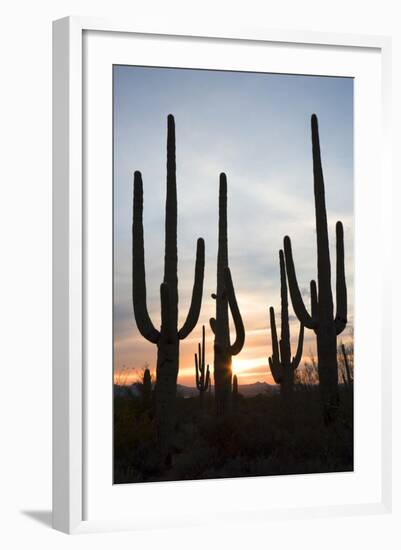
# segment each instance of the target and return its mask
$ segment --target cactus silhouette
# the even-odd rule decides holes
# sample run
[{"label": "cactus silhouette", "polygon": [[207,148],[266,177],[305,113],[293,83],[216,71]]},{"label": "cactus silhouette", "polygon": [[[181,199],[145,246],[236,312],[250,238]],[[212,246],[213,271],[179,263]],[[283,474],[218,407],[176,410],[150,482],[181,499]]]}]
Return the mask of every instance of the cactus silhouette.
[{"label": "cactus silhouette", "polygon": [[[217,292],[211,296],[216,300],[216,317],[210,319],[210,325],[215,337],[214,342],[214,370],[216,411],[219,416],[230,411],[232,388],[232,356],[240,353],[244,344],[245,334],[242,318],[237,303],[228,262],[227,212],[227,183],[226,174],[220,174],[219,197],[218,249],[217,264]],[[229,316],[228,307],[230,309],[236,332],[236,338],[233,344],[230,343]]]},{"label": "cactus silhouette", "polygon": [[322,168],[317,117],[312,114],[311,121],[316,227],[317,243],[317,286],[314,280],[310,281],[311,303],[311,314],[307,311],[298,285],[293,258],[290,238],[286,236],[284,240],[284,246],[287,274],[291,298],[294,310],[298,318],[304,326],[315,331],[317,340],[319,383],[322,401],[324,420],[327,425],[336,419],[339,403],[338,382],[337,347],[337,335],[343,331],[347,323],[347,297],[344,262],[343,226],[339,220],[336,225],[336,249],[337,253],[336,272],[336,293],[337,309],[335,317],[333,311],[333,299],[331,285],[331,272],[324,181]]},{"label": "cactus silhouette", "polygon": [[238,378],[236,374],[233,377],[232,397],[233,403],[232,403],[234,412],[235,411],[237,411],[238,405],[239,396],[238,389]]},{"label": "cactus silhouette", "polygon": [[233,395],[238,395],[238,378],[236,374],[233,377]]},{"label": "cactus silhouette", "polygon": [[350,368],[347,354],[346,349],[343,343],[341,345],[341,349],[343,357],[346,376],[343,372],[343,380],[345,385],[350,387],[353,383],[353,381]]},{"label": "cactus silhouette", "polygon": [[209,389],[210,381],[210,376],[209,365],[205,366],[205,327],[203,324],[202,329],[202,342],[198,344],[198,355],[196,352],[194,355],[195,362],[195,366],[196,386],[200,394],[200,400],[201,408],[203,408],[203,394]]},{"label": "cactus silhouette", "polygon": [[291,359],[291,347],[288,308],[288,297],[286,277],[286,271],[283,250],[279,251],[281,289],[281,337],[279,342],[278,340],[275,319],[274,307],[270,307],[270,323],[272,343],[272,355],[269,359],[269,364],[272,375],[275,382],[280,385],[280,390],[283,397],[288,398],[292,393],[294,382],[294,372],[301,360],[302,356],[304,333],[304,328],[301,321],[300,325],[297,350],[295,356]]},{"label": "cactus silhouette", "polygon": [[150,342],[157,345],[157,359],[155,397],[156,426],[161,456],[167,459],[174,421],[174,410],[179,362],[179,341],[185,339],[194,328],[198,320],[202,300],[204,271],[204,239],[198,239],[197,244],[194,282],[190,307],[187,317],[181,329],[177,329],[178,315],[177,237],[177,203],[175,141],[175,122],[173,116],[169,114],[167,128],[167,186],[165,216],[165,237],[164,278],[160,287],[161,307],[161,326],[159,331],[154,326],[147,310],[143,223],[143,186],[141,172],[135,171],[134,178],[133,217],[132,238],[132,285],[134,314],[139,333]]},{"label": "cactus silhouette", "polygon": [[152,386],[150,370],[146,368],[143,374],[142,387],[142,395],[143,405],[145,409],[149,409],[151,408],[152,398]]}]

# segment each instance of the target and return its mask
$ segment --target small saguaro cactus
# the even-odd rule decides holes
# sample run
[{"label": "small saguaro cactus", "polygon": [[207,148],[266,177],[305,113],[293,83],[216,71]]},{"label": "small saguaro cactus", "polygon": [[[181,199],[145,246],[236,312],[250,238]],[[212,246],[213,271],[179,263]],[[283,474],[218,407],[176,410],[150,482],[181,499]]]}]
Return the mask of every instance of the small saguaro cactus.
[{"label": "small saguaro cactus", "polygon": [[149,368],[145,368],[143,375],[142,384],[142,397],[143,405],[145,409],[149,409],[151,407],[152,395],[152,387],[151,374]]},{"label": "small saguaro cactus", "polygon": [[319,140],[318,121],[316,115],[312,115],[311,120],[314,185],[316,228],[317,246],[317,284],[313,279],[310,283],[311,301],[311,314],[307,311],[298,285],[293,258],[290,238],[286,236],[284,240],[284,248],[288,281],[293,308],[298,318],[304,326],[315,331],[317,338],[319,384],[322,402],[324,421],[328,424],[336,420],[339,404],[337,352],[337,336],[345,329],[347,322],[347,296],[345,275],[344,256],[343,225],[339,220],[336,225],[336,249],[337,253],[336,270],[336,293],[337,309],[335,317],[333,311],[333,298],[331,284],[331,270],[324,183]]},{"label": "small saguaro cactus", "polygon": [[279,250],[281,290],[281,337],[279,342],[278,340],[275,319],[274,307],[270,307],[270,323],[272,343],[272,355],[269,359],[269,364],[272,375],[275,382],[280,385],[280,390],[281,394],[284,398],[288,398],[292,394],[294,383],[294,372],[301,360],[302,356],[304,333],[304,328],[301,321],[300,325],[297,350],[295,356],[291,358],[291,347],[288,308],[288,295],[286,277],[286,271],[283,251]]},{"label": "small saguaro cactus", "polygon": [[154,326],[147,310],[143,223],[143,188],[141,172],[134,173],[134,189],[132,239],[132,276],[133,308],[137,326],[142,336],[157,346],[157,357],[155,399],[155,410],[158,441],[162,460],[168,458],[170,441],[174,424],[174,414],[177,380],[179,365],[179,341],[185,339],[194,328],[198,320],[202,301],[204,270],[204,241],[200,238],[197,242],[195,273],[191,302],[186,320],[181,328],[177,329],[178,315],[177,237],[177,203],[175,141],[175,124],[173,115],[169,115],[167,129],[167,189],[165,215],[165,237],[164,278],[160,287],[161,305],[161,326],[159,331]]},{"label": "small saguaro cactus", "polygon": [[238,395],[238,378],[236,374],[233,377],[233,395]]},{"label": "small saguaro cactus", "polygon": [[238,406],[239,393],[238,392],[238,378],[236,374],[234,374],[233,379],[232,395],[233,403],[233,407],[234,411],[236,411]]},{"label": "small saguaro cactus", "polygon": [[[245,333],[243,322],[237,303],[228,262],[227,212],[227,181],[226,174],[220,174],[219,197],[218,251],[217,262],[217,292],[211,296],[216,300],[216,317],[210,319],[210,325],[215,337],[214,342],[214,370],[216,411],[219,416],[230,411],[232,392],[232,356],[239,354],[244,345]],[[228,310],[229,306],[234,323],[236,334],[236,338],[233,344],[230,343],[229,314]]]},{"label": "small saguaro cactus", "polygon": [[353,378],[352,377],[347,354],[346,349],[343,343],[341,345],[341,349],[343,357],[344,364],[345,370],[345,375],[343,372],[343,380],[345,385],[349,387],[352,386],[353,382]]},{"label": "small saguaro cactus", "polygon": [[210,377],[209,364],[205,365],[205,350],[206,352],[205,343],[205,327],[203,324],[202,329],[202,342],[198,344],[198,353],[194,353],[195,365],[196,386],[200,394],[200,398],[201,408],[203,407],[203,394],[209,389],[210,381]]}]

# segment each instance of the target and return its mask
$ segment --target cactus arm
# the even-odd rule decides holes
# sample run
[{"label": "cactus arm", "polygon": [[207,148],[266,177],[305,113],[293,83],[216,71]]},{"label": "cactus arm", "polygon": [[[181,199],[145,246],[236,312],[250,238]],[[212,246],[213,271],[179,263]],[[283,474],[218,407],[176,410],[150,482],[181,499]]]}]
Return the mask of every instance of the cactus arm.
[{"label": "cactus arm", "polygon": [[228,302],[230,307],[231,314],[233,318],[236,334],[236,338],[234,342],[230,347],[230,351],[232,355],[237,355],[242,349],[244,344],[245,338],[245,331],[242,318],[239,309],[236,298],[231,276],[230,268],[225,268],[224,272],[225,278],[225,284],[227,295]]},{"label": "cactus arm", "polygon": [[304,327],[301,322],[300,325],[298,341],[298,342],[296,354],[293,358],[291,364],[293,370],[295,370],[298,366],[299,365],[302,358],[303,345],[304,337]]},{"label": "cactus arm", "polygon": [[316,281],[312,280],[311,280],[310,284],[311,306],[311,316],[315,323],[317,323],[318,308],[318,304],[317,289]]},{"label": "cactus arm", "polygon": [[281,384],[282,379],[281,378],[281,365],[273,361],[271,357],[269,357],[269,365],[271,373],[276,384]]},{"label": "cactus arm", "polygon": [[278,358],[274,359],[271,357],[268,358],[270,370],[273,377],[275,383],[277,384],[281,384],[282,379],[281,372],[282,372],[281,367],[281,363],[279,363]]},{"label": "cactus arm", "polygon": [[216,328],[216,319],[214,318],[210,318],[209,321],[210,327],[213,333],[215,334]]},{"label": "cactus arm", "polygon": [[316,327],[316,323],[308,312],[305,306],[298,284],[295,269],[292,253],[291,242],[290,238],[287,235],[284,239],[284,249],[286,266],[288,282],[293,308],[298,318],[303,325],[308,328],[313,329]]},{"label": "cactus arm", "polygon": [[272,360],[274,361],[277,359],[279,362],[279,348],[277,334],[275,319],[275,315],[274,308],[270,307],[269,311],[270,315],[270,327],[271,331],[272,349]]},{"label": "cactus arm", "polygon": [[[284,253],[281,249],[279,252],[280,276],[281,300],[281,339],[287,344],[288,342],[288,349],[289,347],[290,335],[288,317],[288,296],[286,278],[286,271],[285,264]],[[286,355],[284,351],[284,355],[280,356],[283,362]]]},{"label": "cactus arm", "polygon": [[138,329],[142,336],[152,343],[157,343],[160,337],[160,333],[154,326],[150,318],[147,307],[146,294],[146,281],[144,251],[143,220],[143,190],[142,177],[140,172],[136,171],[134,175],[133,223],[132,228],[132,292],[134,313]]},{"label": "cactus arm", "polygon": [[272,355],[269,359],[269,366],[275,383],[280,384],[281,382],[281,366],[279,354],[279,346],[277,337],[277,333],[275,319],[275,315],[274,308],[271,306],[269,310],[270,314],[270,322],[272,345]]},{"label": "cactus arm", "polygon": [[184,339],[188,336],[195,326],[198,320],[200,312],[202,300],[204,275],[205,251],[204,240],[200,238],[197,242],[197,246],[195,270],[194,282],[190,307],[188,313],[187,317],[183,325],[178,334],[180,340]]},{"label": "cactus arm", "polygon": [[337,310],[335,320],[336,331],[337,335],[343,331],[347,323],[347,293],[345,275],[344,248],[343,226],[341,222],[337,222],[336,227],[336,251],[337,255],[336,260],[336,304]]},{"label": "cactus arm", "polygon": [[283,339],[280,339],[279,341],[280,359],[281,357],[280,364],[284,366],[284,363],[283,358],[285,355],[285,344]]}]

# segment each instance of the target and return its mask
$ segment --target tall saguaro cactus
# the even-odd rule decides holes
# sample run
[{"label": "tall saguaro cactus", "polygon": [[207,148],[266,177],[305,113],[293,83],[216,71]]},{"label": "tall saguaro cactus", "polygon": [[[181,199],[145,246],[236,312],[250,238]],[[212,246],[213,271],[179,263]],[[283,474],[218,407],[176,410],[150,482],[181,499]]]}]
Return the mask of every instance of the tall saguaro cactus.
[{"label": "tall saguaro cactus", "polygon": [[169,115],[167,129],[167,187],[165,217],[165,235],[164,278],[160,287],[161,307],[161,326],[159,331],[154,326],[147,310],[143,226],[143,187],[141,173],[137,171],[134,175],[133,219],[132,236],[132,278],[134,314],[138,328],[143,337],[157,346],[157,360],[155,398],[155,408],[158,439],[162,456],[167,456],[174,420],[174,410],[179,362],[179,341],[185,339],[194,328],[198,320],[202,300],[204,271],[204,240],[198,238],[196,256],[195,275],[191,303],[187,317],[181,329],[177,329],[178,315],[177,238],[177,203],[175,141],[175,123],[173,115]]},{"label": "tall saguaro cactus", "polygon": [[326,424],[334,421],[337,415],[339,400],[338,387],[337,344],[337,335],[343,331],[347,323],[347,296],[345,275],[344,258],[343,225],[339,220],[336,225],[336,250],[337,254],[336,263],[336,293],[337,311],[334,317],[333,297],[331,286],[331,272],[325,194],[319,139],[318,122],[316,115],[312,115],[311,120],[314,185],[317,245],[317,286],[314,280],[310,281],[311,303],[311,314],[307,311],[298,285],[293,258],[290,238],[286,236],[284,240],[284,246],[288,280],[293,307],[298,319],[308,328],[314,330],[317,336],[318,370],[324,417]]},{"label": "tall saguaro cactus", "polygon": [[210,379],[209,363],[206,367],[205,352],[206,351],[205,344],[205,327],[203,324],[202,329],[202,342],[198,344],[198,353],[195,353],[194,357],[195,361],[195,366],[196,386],[199,392],[200,396],[200,400],[201,408],[203,408],[203,394],[209,389]]},{"label": "tall saguaro cactus", "polygon": [[279,384],[281,393],[284,398],[289,398],[292,392],[294,383],[294,372],[301,360],[302,356],[304,333],[304,328],[301,321],[300,325],[297,350],[295,356],[291,358],[291,347],[288,308],[288,297],[286,277],[286,271],[283,251],[279,250],[281,290],[281,338],[278,342],[274,308],[270,306],[270,323],[272,343],[272,355],[269,359],[269,365],[274,381]]},{"label": "tall saguaro cactus", "polygon": [[[239,354],[244,345],[245,333],[242,318],[237,303],[228,262],[227,212],[227,181],[226,174],[220,174],[219,197],[218,253],[217,260],[217,292],[211,296],[216,300],[216,317],[210,319],[210,326],[215,336],[214,343],[214,369],[216,413],[220,415],[229,411],[231,406],[232,380],[232,356]],[[236,337],[234,343],[230,344],[229,315],[229,307],[234,322]]]}]

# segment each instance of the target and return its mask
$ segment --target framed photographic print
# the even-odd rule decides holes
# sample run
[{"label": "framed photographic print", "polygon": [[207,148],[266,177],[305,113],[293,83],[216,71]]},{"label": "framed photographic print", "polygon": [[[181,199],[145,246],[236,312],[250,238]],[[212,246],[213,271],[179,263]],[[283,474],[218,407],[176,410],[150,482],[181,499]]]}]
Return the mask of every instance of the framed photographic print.
[{"label": "framed photographic print", "polygon": [[383,340],[383,312],[390,307],[383,297],[389,251],[383,246],[390,192],[387,150],[389,41],[384,38],[253,31],[221,32],[174,29],[144,29],[83,18],[69,18],[54,22],[54,527],[67,532],[148,527],[156,520],[159,526],[196,524],[206,504],[211,520],[264,520],[269,517],[384,512],[390,508],[389,427],[390,352]]}]

